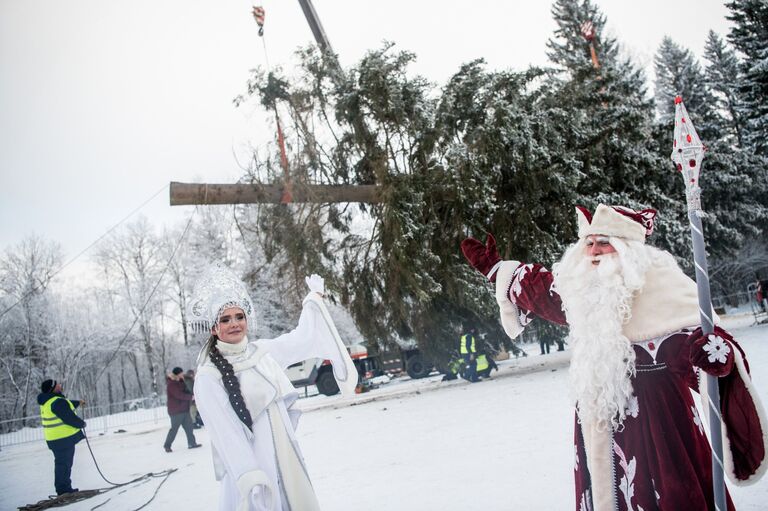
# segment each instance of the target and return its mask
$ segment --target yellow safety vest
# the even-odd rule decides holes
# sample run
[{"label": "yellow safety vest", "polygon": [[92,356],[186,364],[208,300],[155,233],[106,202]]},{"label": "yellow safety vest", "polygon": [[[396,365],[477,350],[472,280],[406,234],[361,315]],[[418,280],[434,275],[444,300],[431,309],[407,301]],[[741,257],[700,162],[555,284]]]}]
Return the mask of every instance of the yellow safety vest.
[{"label": "yellow safety vest", "polygon": [[481,371],[486,369],[490,366],[489,365],[486,355],[481,355],[477,357],[477,362],[476,369],[477,371]]},{"label": "yellow safety vest", "polygon": [[81,429],[66,424],[56,415],[52,412],[52,405],[58,399],[64,399],[74,412],[75,407],[70,401],[62,397],[55,396],[50,399],[40,406],[41,421],[44,432],[45,441],[53,441],[69,437],[78,433]]},{"label": "yellow safety vest", "polygon": [[472,339],[471,342],[470,351],[467,351],[466,344],[466,338],[469,336],[466,334],[461,337],[460,344],[460,354],[476,353],[475,340],[475,336],[470,334]]}]

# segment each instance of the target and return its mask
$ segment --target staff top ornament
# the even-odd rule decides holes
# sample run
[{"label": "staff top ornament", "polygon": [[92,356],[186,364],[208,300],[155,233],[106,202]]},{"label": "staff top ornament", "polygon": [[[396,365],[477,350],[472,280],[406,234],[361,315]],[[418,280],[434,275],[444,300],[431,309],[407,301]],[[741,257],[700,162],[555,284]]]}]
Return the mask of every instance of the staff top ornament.
[{"label": "staff top ornament", "polygon": [[689,210],[701,211],[700,198],[701,190],[699,184],[699,177],[705,149],[689,116],[681,97],[676,95],[675,102],[675,122],[673,146],[671,157],[678,171],[682,174],[685,184]]}]

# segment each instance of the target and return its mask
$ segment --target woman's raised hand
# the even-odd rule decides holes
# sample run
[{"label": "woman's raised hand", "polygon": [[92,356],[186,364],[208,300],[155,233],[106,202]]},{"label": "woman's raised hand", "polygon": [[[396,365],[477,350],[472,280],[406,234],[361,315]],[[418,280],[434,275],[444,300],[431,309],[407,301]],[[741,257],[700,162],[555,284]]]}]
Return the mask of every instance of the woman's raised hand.
[{"label": "woman's raised hand", "polygon": [[304,278],[307,285],[311,292],[315,292],[322,296],[323,296],[325,291],[324,284],[324,279],[317,274],[313,274]]}]

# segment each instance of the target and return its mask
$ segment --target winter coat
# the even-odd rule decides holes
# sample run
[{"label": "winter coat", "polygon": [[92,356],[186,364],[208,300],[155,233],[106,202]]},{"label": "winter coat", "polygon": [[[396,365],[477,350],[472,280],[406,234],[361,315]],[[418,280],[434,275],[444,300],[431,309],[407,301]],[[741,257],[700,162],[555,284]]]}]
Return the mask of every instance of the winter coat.
[{"label": "winter coat", "polygon": [[295,434],[300,411],[293,407],[299,395],[283,371],[291,364],[312,358],[329,359],[333,366],[333,373],[343,394],[353,396],[357,380],[357,371],[324,304],[315,292],[306,297],[297,328],[275,339],[262,339],[249,344],[246,338],[238,345],[239,351],[221,353],[230,363],[239,382],[242,396],[253,421],[251,429],[244,425],[233,409],[219,371],[206,355],[198,368],[195,384],[196,402],[211,438],[215,477],[222,482],[222,494],[219,500],[219,511],[301,511],[316,510],[318,506]]},{"label": "winter coat", "polygon": [[[76,415],[67,403],[66,397],[60,393],[49,392],[45,393],[40,393],[37,397],[37,403],[41,406],[54,397],[64,398],[62,399],[57,399],[50,408],[53,412],[63,423],[76,428],[81,429],[86,428],[86,422]],[[73,446],[84,438],[83,431],[78,431],[77,433],[68,437],[52,441],[45,442],[51,450],[65,449]],[[81,401],[79,400],[69,400],[75,408],[80,407]]]},{"label": "winter coat", "polygon": [[187,393],[184,381],[180,380],[174,380],[169,377],[166,379],[167,395],[167,407],[169,415],[174,415],[184,413],[189,413],[190,403],[195,397],[191,394]]}]

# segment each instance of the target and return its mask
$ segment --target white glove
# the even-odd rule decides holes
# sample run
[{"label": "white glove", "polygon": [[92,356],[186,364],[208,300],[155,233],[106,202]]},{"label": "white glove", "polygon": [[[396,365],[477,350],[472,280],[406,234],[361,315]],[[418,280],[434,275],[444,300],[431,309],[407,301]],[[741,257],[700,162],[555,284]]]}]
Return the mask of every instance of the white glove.
[{"label": "white glove", "polygon": [[237,486],[241,497],[238,506],[237,511],[247,511],[257,505],[264,509],[272,509],[275,492],[270,483],[265,473],[260,470],[255,470],[244,473],[237,481]]},{"label": "white glove", "polygon": [[324,283],[324,279],[315,273],[310,276],[304,278],[307,285],[311,292],[315,292],[322,296],[325,292]]},{"label": "white glove", "polygon": [[265,486],[258,486],[251,491],[250,500],[251,507],[247,508],[273,510],[272,501],[272,491]]}]

